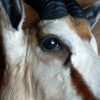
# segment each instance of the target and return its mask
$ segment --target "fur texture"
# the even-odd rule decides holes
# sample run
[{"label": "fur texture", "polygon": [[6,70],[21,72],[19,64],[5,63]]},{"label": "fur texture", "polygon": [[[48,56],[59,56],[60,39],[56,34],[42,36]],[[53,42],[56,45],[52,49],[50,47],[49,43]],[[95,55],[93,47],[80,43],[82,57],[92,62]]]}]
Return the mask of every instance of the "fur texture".
[{"label": "fur texture", "polygon": [[[5,70],[3,83],[5,83],[4,85],[0,86],[0,100],[95,100],[100,99],[100,77],[97,76],[100,74],[100,58],[97,53],[97,48],[95,40],[92,34],[91,33],[89,25],[86,20],[82,19],[75,19],[71,16],[69,16],[57,19],[51,20],[44,20],[40,21],[36,27],[35,32],[33,31],[29,35],[30,31],[29,29],[25,30],[22,30],[22,25],[25,17],[23,15],[23,17],[18,27],[18,30],[14,29],[11,25],[8,17],[1,5],[0,6],[2,8],[0,11],[1,20],[0,18],[1,26],[1,33],[3,41],[5,56],[6,54],[6,66]],[[39,41],[39,39],[45,36],[50,37],[48,36],[52,35],[56,36],[59,40],[61,44],[62,48],[58,48],[54,51],[50,52],[50,51],[46,52],[42,49],[41,48]],[[70,50],[71,54],[70,59],[67,64],[65,64],[67,57],[68,52],[66,48],[67,46]],[[76,22],[77,20],[77,25],[84,28],[85,32],[83,32],[83,29],[79,30],[79,28],[75,27]],[[79,91],[80,90],[81,82],[84,84],[82,86],[83,90]],[[86,95],[87,92],[90,95]],[[74,80],[76,77],[77,81]],[[84,23],[86,24],[80,24],[82,23],[80,22]],[[72,19],[74,19],[74,23],[73,21]],[[74,77],[73,73],[75,73]],[[78,88],[77,84],[79,84]]]}]

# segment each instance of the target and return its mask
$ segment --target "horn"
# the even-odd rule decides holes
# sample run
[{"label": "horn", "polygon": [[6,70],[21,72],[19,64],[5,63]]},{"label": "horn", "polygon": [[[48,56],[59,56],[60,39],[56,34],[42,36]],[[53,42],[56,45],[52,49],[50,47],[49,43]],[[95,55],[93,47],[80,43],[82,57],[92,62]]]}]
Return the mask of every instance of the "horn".
[{"label": "horn", "polygon": [[4,9],[9,18],[10,21],[13,28],[17,29],[18,26],[22,18],[22,13],[23,15],[22,11],[23,13],[22,8],[22,0],[2,0],[0,1],[2,5],[2,6]]},{"label": "horn", "polygon": [[37,12],[39,15],[40,19],[44,20],[48,20],[53,19],[60,18],[67,15],[66,5],[64,4],[63,0],[26,0],[26,4],[27,3],[33,7]]},{"label": "horn", "polygon": [[64,0],[65,5],[66,3],[66,8],[69,14],[74,17],[85,18],[84,10],[82,8],[76,0]]}]

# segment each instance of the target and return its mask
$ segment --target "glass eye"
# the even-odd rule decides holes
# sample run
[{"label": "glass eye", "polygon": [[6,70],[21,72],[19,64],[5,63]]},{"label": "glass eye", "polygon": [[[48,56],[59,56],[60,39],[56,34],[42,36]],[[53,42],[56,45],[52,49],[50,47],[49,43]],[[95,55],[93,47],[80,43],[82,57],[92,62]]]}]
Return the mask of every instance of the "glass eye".
[{"label": "glass eye", "polygon": [[41,47],[44,51],[53,50],[59,47],[59,43],[57,38],[53,37],[50,37],[42,39],[41,43],[40,44]]}]

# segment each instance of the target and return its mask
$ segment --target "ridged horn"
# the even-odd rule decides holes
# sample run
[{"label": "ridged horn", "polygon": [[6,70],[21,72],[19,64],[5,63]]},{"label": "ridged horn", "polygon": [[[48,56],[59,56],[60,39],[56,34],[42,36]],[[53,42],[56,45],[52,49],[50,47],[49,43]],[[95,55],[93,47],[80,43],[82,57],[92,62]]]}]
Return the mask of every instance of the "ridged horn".
[{"label": "ridged horn", "polygon": [[26,4],[27,3],[30,5],[36,10],[40,17],[40,19],[44,20],[48,20],[53,19],[60,18],[67,15],[67,12],[66,7],[63,1],[64,0],[26,0]]},{"label": "ridged horn", "polygon": [[68,12],[71,16],[76,17],[85,18],[84,10],[82,8],[76,0],[64,0],[64,2],[66,6],[66,8]]}]

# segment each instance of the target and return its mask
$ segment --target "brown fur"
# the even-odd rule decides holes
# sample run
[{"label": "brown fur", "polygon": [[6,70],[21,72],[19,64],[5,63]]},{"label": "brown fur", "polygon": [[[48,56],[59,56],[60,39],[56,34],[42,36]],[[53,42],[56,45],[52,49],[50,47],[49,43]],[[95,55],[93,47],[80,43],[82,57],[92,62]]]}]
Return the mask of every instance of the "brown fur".
[{"label": "brown fur", "polygon": [[84,7],[85,6],[89,5],[95,2],[97,0],[77,0],[80,4],[80,5]]},{"label": "brown fur", "polygon": [[74,87],[80,96],[81,95],[83,98],[83,100],[96,100],[96,99],[92,93],[90,89],[89,91],[89,87],[87,87],[87,86],[83,79],[77,70],[72,66],[71,69],[71,75],[72,83]]},{"label": "brown fur", "polygon": [[25,20],[23,24],[23,29],[26,29],[32,26],[33,24],[34,23],[39,20],[39,17],[35,10],[33,8],[26,4],[24,4],[25,8],[25,13],[26,17],[25,15]]},{"label": "brown fur", "polygon": [[70,21],[71,28],[75,30],[78,35],[83,39],[85,39],[89,41],[91,40],[91,33],[88,22],[84,19],[76,18],[75,18],[71,16],[69,17]]}]

